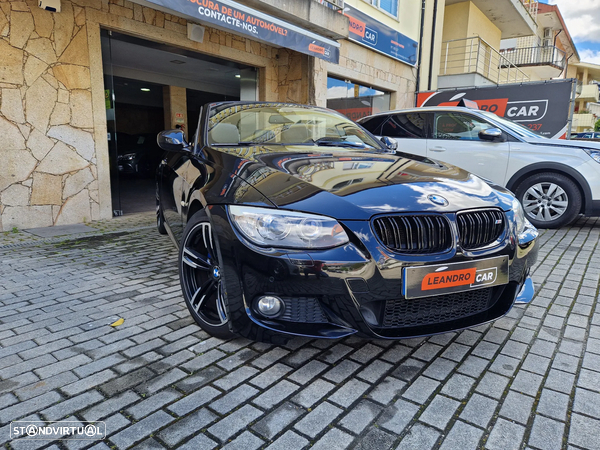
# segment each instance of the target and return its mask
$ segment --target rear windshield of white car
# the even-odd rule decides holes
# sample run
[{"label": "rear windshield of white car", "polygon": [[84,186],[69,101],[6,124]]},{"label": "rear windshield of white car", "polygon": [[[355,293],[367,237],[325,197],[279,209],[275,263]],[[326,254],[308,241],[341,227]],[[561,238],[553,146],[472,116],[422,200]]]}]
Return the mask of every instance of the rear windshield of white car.
[{"label": "rear windshield of white car", "polygon": [[485,111],[480,111],[480,113],[490,118],[513,131],[518,135],[522,137],[537,138],[546,138],[538,134],[533,131],[529,128],[511,120],[497,116],[496,114]]}]

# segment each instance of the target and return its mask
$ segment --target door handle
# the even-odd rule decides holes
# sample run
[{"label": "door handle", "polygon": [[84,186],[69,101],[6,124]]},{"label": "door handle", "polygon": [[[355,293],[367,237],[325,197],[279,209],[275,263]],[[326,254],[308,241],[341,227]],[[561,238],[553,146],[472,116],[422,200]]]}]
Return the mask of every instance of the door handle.
[{"label": "door handle", "polygon": [[446,148],[439,146],[434,147],[430,148],[430,151],[437,152],[442,152],[446,151]]}]

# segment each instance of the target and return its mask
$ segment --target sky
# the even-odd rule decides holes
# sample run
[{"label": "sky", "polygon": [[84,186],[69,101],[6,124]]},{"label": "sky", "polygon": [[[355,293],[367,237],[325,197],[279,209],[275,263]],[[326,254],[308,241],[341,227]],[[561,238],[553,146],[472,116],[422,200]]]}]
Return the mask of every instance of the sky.
[{"label": "sky", "polygon": [[568,30],[574,42],[581,61],[596,64],[600,64],[600,0],[540,0],[541,3],[546,3],[557,5],[565,21]]}]

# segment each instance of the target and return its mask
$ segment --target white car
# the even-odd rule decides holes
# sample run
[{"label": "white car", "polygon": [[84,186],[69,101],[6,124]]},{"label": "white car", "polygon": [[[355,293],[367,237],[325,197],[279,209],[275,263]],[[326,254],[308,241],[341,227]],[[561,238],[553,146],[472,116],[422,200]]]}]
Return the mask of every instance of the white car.
[{"label": "white car", "polygon": [[359,123],[376,136],[389,138],[397,143],[397,150],[438,160],[463,168],[483,178],[513,191],[523,206],[528,218],[537,228],[557,228],[569,224],[581,213],[590,216],[600,215],[600,143],[592,142],[549,139],[537,135],[528,128],[489,112],[462,107],[424,107],[381,113],[360,119]]}]

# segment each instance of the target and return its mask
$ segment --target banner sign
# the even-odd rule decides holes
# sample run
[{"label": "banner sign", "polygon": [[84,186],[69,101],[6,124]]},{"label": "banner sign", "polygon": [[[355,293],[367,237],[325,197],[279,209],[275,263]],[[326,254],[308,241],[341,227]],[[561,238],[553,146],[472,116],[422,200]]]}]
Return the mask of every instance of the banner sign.
[{"label": "banner sign", "polygon": [[456,106],[462,98],[475,102],[481,110],[489,111],[501,117],[507,118],[526,126],[543,136],[551,138],[565,138],[569,121],[571,96],[575,81],[571,79],[527,83],[473,88],[445,90],[437,92],[419,92],[417,98],[417,106]]},{"label": "banner sign", "polygon": [[337,64],[339,60],[339,43],[253,9],[247,7],[230,0],[146,0],[152,3],[183,14],[191,20],[212,25],[262,42],[290,49]]},{"label": "banner sign", "polygon": [[418,43],[404,35],[365,14],[349,5],[344,5],[343,14],[349,18],[349,39],[384,54],[413,66],[416,66]]}]

